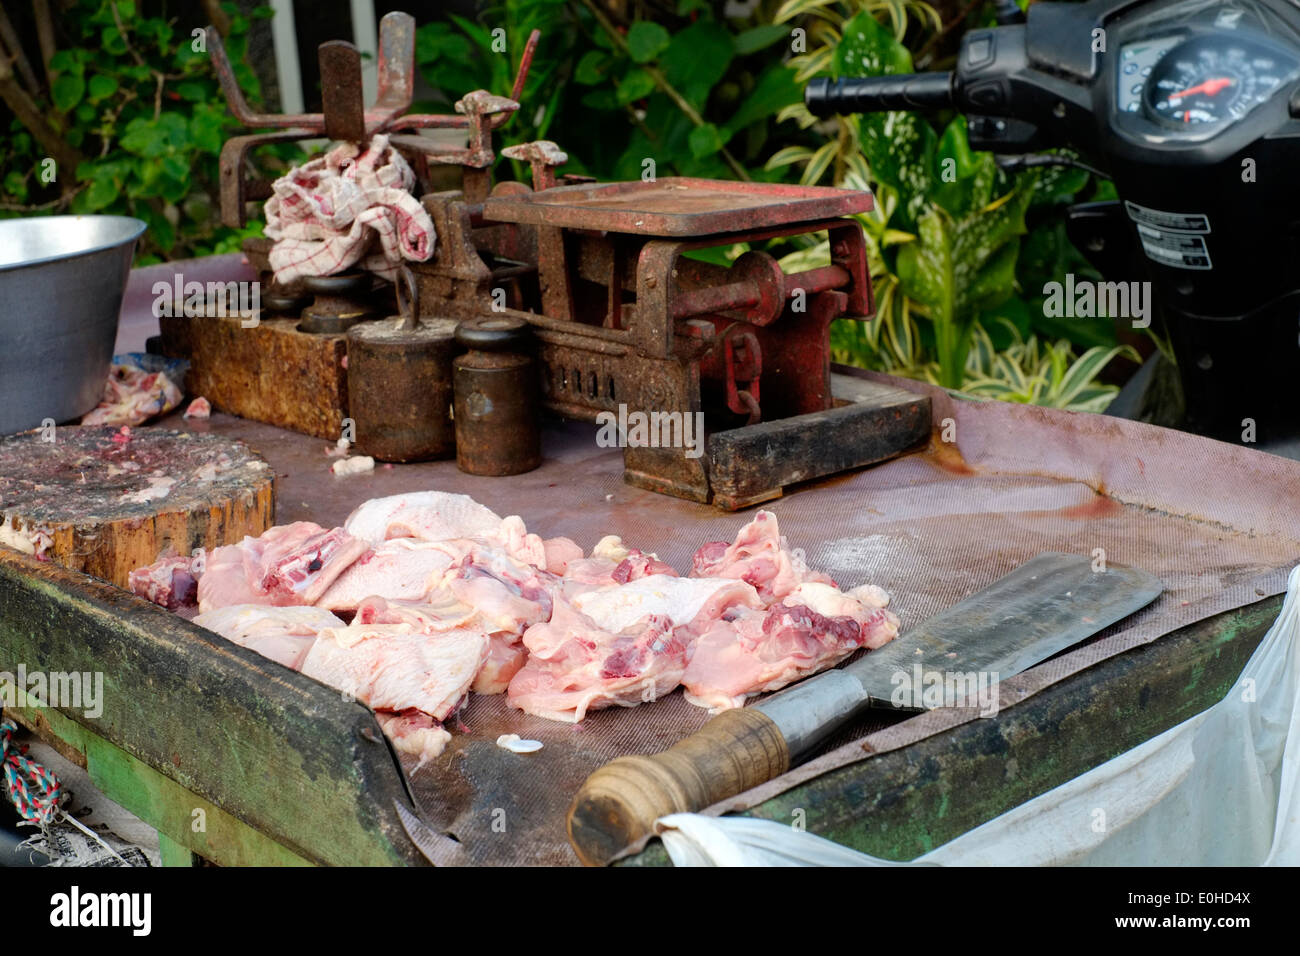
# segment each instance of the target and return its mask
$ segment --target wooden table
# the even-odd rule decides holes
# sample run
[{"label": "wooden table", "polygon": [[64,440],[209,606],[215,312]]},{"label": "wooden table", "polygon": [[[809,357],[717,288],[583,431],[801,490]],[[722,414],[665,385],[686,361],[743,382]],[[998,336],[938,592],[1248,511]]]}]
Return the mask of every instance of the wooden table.
[{"label": "wooden table", "polygon": [[[93,720],[74,710],[21,701],[13,716],[86,770],[104,794],[158,829],[165,863],[187,865],[197,856],[222,865],[340,864],[379,865],[424,863],[400,826],[394,803],[415,806],[404,772],[369,709],[300,674],[293,673],[100,580],[0,547],[0,673],[24,662],[28,670],[103,673],[103,713]],[[891,859],[911,859],[1171,727],[1223,698],[1278,612],[1281,596],[1258,589],[1249,593],[1272,594],[1175,629],[1050,683],[991,718],[961,722],[921,734],[908,732],[934,715],[912,717],[842,746],[833,769],[817,761],[743,812],[789,822],[798,809],[817,824],[808,829],[856,849]],[[329,478],[324,442],[218,415],[207,428],[247,436],[277,469],[277,520],[338,524],[357,501],[397,489],[412,476],[455,476],[449,463],[402,467],[353,484]],[[561,533],[574,489],[555,486],[544,470],[516,479],[481,479],[474,494],[501,513],[518,509],[541,534]],[[624,488],[617,457],[593,486],[591,509],[605,508],[606,492],[630,522],[670,526],[695,514],[702,528],[715,519],[699,506]],[[1140,429],[1144,474],[1154,467],[1150,439],[1175,434],[1086,415],[1059,419],[1071,428]],[[836,479],[798,494],[808,503],[833,500],[858,479]],[[1242,451],[1258,488],[1272,468],[1300,466]],[[939,401],[935,418],[957,415],[959,434],[973,435],[971,411]],[[977,413],[1057,421],[1047,410],[989,408]],[[947,451],[930,463],[881,467],[961,470]],[[630,864],[663,864],[667,858],[656,843]],[[1281,552],[1290,547],[1293,520],[1281,515]],[[564,451],[561,457],[591,471],[596,460]],[[980,571],[991,580],[1008,569],[989,566]],[[894,596],[902,603],[909,595],[901,583]],[[1109,513],[1092,507],[1077,514]]]}]

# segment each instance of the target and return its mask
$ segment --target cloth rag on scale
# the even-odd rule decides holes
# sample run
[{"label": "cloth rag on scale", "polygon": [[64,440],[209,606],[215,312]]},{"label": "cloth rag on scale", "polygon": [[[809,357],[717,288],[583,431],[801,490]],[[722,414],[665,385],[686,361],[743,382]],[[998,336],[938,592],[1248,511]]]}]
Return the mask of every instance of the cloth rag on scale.
[{"label": "cloth rag on scale", "polygon": [[354,143],[343,143],[303,165],[294,168],[273,183],[273,194],[265,206],[266,221],[265,235],[275,241],[269,259],[277,281],[286,285],[302,277],[334,275],[356,266],[392,281],[402,261],[426,261],[432,256],[436,237],[432,219],[413,193],[416,177],[405,159],[389,145],[388,136],[377,133],[363,151]]}]

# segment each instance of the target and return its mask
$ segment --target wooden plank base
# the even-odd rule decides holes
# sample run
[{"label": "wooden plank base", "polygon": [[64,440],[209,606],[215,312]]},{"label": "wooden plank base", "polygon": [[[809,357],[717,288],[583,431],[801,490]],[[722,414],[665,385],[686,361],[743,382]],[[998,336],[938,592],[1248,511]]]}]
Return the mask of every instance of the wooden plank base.
[{"label": "wooden plank base", "polygon": [[345,336],[299,332],[296,318],[263,318],[253,327],[245,327],[245,321],[236,316],[163,317],[159,317],[163,355],[188,359],[191,364],[185,380],[187,393],[207,397],[215,409],[332,441],[339,439],[348,408]]}]

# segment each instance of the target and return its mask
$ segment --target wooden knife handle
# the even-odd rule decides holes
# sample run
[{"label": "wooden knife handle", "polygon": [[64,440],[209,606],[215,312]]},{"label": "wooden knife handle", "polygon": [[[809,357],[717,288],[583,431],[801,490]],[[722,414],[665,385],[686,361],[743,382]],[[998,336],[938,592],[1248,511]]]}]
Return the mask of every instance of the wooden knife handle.
[{"label": "wooden knife handle", "polygon": [[735,709],[722,712],[694,734],[660,755],[619,757],[593,773],[580,788],[570,808],[567,821],[570,841],[581,861],[587,865],[606,865],[653,831],[655,820],[670,813],[697,811],[778,776],[789,768],[790,756],[785,739],[771,718],[756,709]]}]

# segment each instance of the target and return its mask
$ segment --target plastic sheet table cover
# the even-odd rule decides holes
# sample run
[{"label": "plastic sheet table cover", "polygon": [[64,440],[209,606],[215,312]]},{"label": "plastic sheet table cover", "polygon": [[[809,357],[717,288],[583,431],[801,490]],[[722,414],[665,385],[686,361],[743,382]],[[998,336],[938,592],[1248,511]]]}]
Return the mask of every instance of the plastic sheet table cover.
[{"label": "plastic sheet table cover", "polygon": [[[937,389],[880,376],[865,376],[932,394],[936,436],[929,449],[798,489],[769,504],[791,544],[845,587],[869,581],[888,589],[904,630],[977,591],[1044,549],[1102,555],[1108,562],[1142,567],[1162,578],[1167,590],[1155,603],[1080,647],[1001,684],[1003,702],[1022,699],[1084,667],[1217,613],[1282,592],[1287,571],[1300,557],[1300,463],[1141,423],[1011,404],[955,401]],[[596,447],[595,426],[569,422],[546,430],[543,467],[524,475],[497,479],[465,476],[449,461],[400,466],[346,479],[331,476],[323,441],[218,414],[206,423],[169,418],[167,426],[217,431],[244,438],[270,461],[278,474],[277,520],[340,524],[355,506],[368,498],[430,488],[467,493],[503,515],[518,513],[537,534],[570,536],[588,550],[603,534],[615,534],[685,571],[696,548],[707,541],[729,540],[753,512],[733,514],[637,489],[623,483],[621,451]],[[472,697],[444,755],[415,773],[411,786],[429,822],[460,841],[467,862],[503,864],[574,864],[563,821],[571,797],[588,774],[618,755],[661,751],[702,726],[708,714],[684,701],[680,691],[652,704],[596,712],[576,726],[530,717],[510,708],[503,697]],[[843,730],[828,748],[883,729],[890,747],[903,746],[973,717],[966,711],[938,710],[907,718],[870,716]],[[494,745],[504,732],[543,741],[541,752],[521,756]],[[754,801],[798,783],[797,770],[751,793]],[[952,444],[937,440],[943,420],[951,418]]]}]

